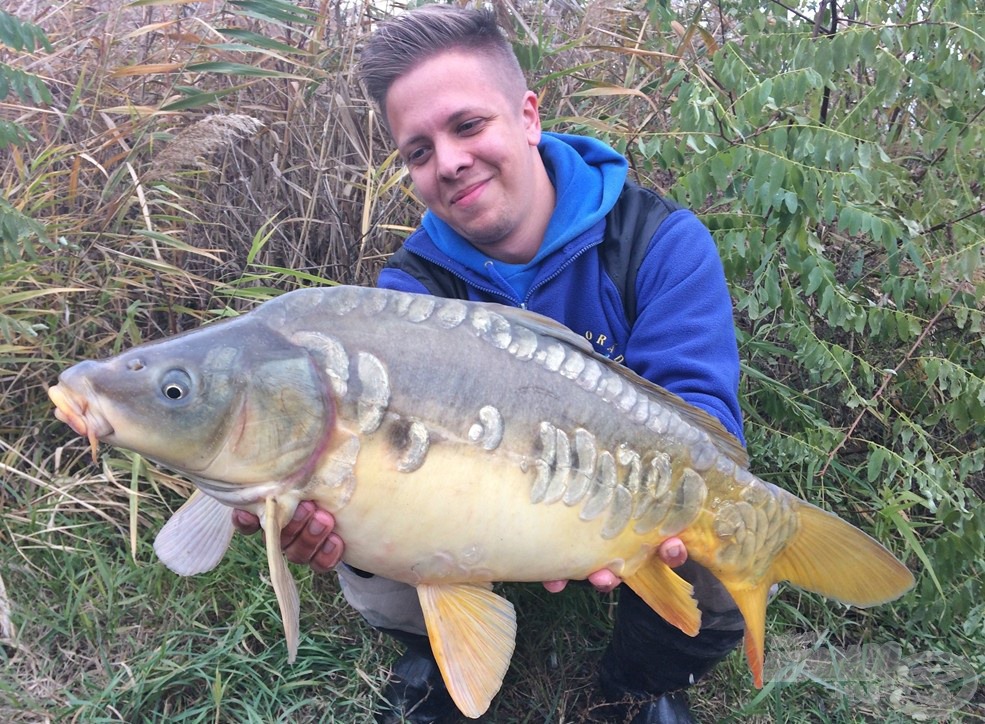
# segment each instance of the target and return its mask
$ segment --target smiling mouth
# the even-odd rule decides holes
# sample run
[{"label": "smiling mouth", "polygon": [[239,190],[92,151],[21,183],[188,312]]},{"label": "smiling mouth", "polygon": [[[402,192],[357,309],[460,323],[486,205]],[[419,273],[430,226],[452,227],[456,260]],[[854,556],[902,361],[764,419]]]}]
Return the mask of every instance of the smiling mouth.
[{"label": "smiling mouth", "polygon": [[483,181],[470,185],[454,194],[451,199],[451,205],[457,205],[464,199],[468,199],[487,184]]}]

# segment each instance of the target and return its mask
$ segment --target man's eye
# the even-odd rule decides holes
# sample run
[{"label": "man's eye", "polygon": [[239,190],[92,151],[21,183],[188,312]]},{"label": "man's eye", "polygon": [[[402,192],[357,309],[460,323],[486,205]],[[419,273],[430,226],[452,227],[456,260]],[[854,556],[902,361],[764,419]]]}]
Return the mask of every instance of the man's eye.
[{"label": "man's eye", "polygon": [[414,165],[419,165],[427,160],[431,150],[425,147],[420,148],[417,148],[408,153],[406,159],[407,163]]},{"label": "man's eye", "polygon": [[470,135],[479,131],[483,126],[483,119],[477,119],[479,118],[469,120],[459,125],[458,132],[464,135]]}]

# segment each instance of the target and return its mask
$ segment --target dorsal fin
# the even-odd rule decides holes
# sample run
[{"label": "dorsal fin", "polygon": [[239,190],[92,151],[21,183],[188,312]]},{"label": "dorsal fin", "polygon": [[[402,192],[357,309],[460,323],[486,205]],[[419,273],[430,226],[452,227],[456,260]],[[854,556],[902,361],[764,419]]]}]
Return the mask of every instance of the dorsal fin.
[{"label": "dorsal fin", "polygon": [[737,438],[728,431],[718,418],[691,404],[677,395],[641,377],[624,366],[603,358],[608,365],[643,388],[652,397],[656,398],[659,403],[671,409],[681,417],[685,422],[706,432],[716,448],[741,468],[747,469],[749,465],[748,454]]},{"label": "dorsal fin", "polygon": [[473,302],[477,306],[486,307],[507,319],[511,324],[526,328],[538,335],[552,338],[569,345],[589,355],[597,355],[589,341],[556,320],[528,310],[489,302]]},{"label": "dorsal fin", "polygon": [[487,307],[506,318],[512,324],[522,326],[539,335],[555,339],[596,360],[638,387],[660,404],[671,409],[687,423],[706,432],[717,449],[740,467],[748,468],[748,456],[738,439],[727,430],[717,418],[689,403],[677,395],[647,380],[623,365],[596,352],[590,342],[555,320],[527,310],[491,303],[477,303]]}]

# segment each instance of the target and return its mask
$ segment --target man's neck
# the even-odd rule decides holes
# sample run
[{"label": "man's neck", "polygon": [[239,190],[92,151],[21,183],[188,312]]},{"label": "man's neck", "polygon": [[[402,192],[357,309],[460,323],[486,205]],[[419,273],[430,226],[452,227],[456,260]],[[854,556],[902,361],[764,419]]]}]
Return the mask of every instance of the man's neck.
[{"label": "man's neck", "polygon": [[556,200],[556,192],[540,155],[538,152],[534,167],[535,180],[534,191],[535,202],[532,207],[530,215],[522,226],[516,230],[515,238],[508,239],[493,248],[481,250],[493,259],[511,264],[527,264],[536,256],[542,245],[555,208]]}]

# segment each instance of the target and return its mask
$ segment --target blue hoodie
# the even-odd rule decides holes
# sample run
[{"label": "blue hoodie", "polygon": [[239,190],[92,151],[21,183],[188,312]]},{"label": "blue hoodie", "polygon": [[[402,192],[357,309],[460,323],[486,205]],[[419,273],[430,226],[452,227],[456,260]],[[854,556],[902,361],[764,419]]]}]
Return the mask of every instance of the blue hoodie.
[{"label": "blue hoodie", "polygon": [[[643,377],[663,387],[718,418],[731,433],[744,443],[738,397],[739,365],[730,299],[717,249],[708,231],[693,213],[683,209],[672,212],[656,230],[636,278],[636,320],[630,325],[617,287],[605,272],[598,250],[605,228],[605,217],[615,203],[626,181],[627,161],[607,145],[589,137],[544,133],[539,149],[556,192],[556,206],[538,254],[527,264],[509,264],[487,257],[429,211],[418,229],[404,243],[405,250],[451,272],[467,284],[469,299],[523,307],[555,319],[592,342],[598,352],[624,364]],[[381,271],[377,286],[425,294],[426,286],[398,266],[392,264]]]}]

